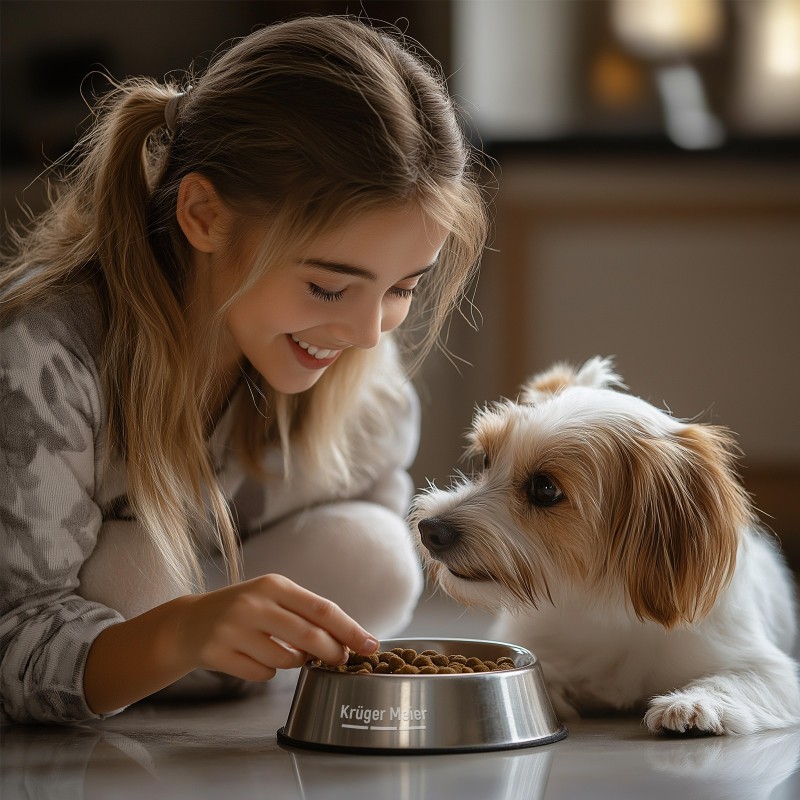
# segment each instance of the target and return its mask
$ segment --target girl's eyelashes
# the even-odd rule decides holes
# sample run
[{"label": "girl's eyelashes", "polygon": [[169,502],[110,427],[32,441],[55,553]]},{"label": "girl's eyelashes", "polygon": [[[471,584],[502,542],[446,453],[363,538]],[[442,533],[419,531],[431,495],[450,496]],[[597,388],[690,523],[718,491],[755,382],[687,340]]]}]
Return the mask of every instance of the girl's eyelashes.
[{"label": "girl's eyelashes", "polygon": [[316,298],[326,302],[334,302],[340,300],[344,293],[344,289],[337,291],[332,291],[326,290],[319,286],[313,283],[309,283],[308,286],[309,292]]},{"label": "girl's eyelashes", "polygon": [[[325,302],[334,302],[340,300],[345,293],[345,289],[335,291],[327,290],[309,281],[308,286],[308,290],[312,296]],[[395,297],[405,300],[409,300],[413,297],[416,286],[408,288],[400,287],[393,287],[389,289],[389,294]]]},{"label": "girl's eyelashes", "polygon": [[425,276],[420,276],[420,280],[416,281],[413,286],[401,287],[403,286],[394,286],[390,288],[388,293],[397,298],[405,300],[410,300],[415,294],[420,285],[421,279]]},{"label": "girl's eyelashes", "polygon": [[393,287],[389,291],[391,294],[402,299],[410,299],[413,297],[416,286],[411,288]]}]

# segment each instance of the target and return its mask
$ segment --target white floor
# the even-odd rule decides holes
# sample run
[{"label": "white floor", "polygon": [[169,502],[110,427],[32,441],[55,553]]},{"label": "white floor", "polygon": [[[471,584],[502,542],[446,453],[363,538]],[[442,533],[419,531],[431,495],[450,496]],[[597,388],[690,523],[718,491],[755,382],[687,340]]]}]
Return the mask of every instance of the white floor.
[{"label": "white floor", "polygon": [[[276,731],[285,723],[297,676],[295,670],[278,676],[263,696],[241,700],[189,705],[141,704],[103,723],[68,727],[8,726],[2,730],[0,796],[4,800],[55,798],[59,800],[116,800],[123,797],[150,800],[233,800],[277,798],[281,800],[419,800],[541,800],[686,798],[690,800],[796,800],[800,795],[800,728],[736,738],[724,737],[685,739],[653,737],[643,730],[637,719],[588,720],[570,724],[567,739],[541,747],[473,754],[406,756],[355,755],[284,749],[277,744]],[[489,617],[467,612],[438,595],[425,598],[405,635],[476,638],[487,635]]]}]

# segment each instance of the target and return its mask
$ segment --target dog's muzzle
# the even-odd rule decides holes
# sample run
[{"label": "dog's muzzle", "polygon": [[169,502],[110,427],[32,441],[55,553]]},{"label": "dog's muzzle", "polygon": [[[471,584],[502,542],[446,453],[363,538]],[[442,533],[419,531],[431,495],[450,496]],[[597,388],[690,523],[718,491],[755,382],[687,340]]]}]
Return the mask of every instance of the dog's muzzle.
[{"label": "dog's muzzle", "polygon": [[432,555],[441,554],[452,548],[460,538],[460,531],[452,525],[437,517],[421,519],[418,525],[422,542]]},{"label": "dog's muzzle", "polygon": [[469,573],[457,571],[450,562],[456,555],[452,552],[462,539],[462,530],[438,517],[423,518],[418,524],[421,540],[432,558],[446,568],[447,572],[460,580],[477,582],[496,580],[489,573],[470,569]]}]

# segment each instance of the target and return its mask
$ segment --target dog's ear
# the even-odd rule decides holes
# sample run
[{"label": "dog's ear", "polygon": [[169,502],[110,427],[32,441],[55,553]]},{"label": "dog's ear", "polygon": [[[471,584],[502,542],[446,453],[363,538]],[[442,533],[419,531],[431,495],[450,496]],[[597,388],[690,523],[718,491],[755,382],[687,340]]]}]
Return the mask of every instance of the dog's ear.
[{"label": "dog's ear", "polygon": [[593,388],[626,388],[619,375],[615,372],[612,358],[596,356],[585,362],[579,369],[565,362],[556,363],[549,369],[533,376],[521,387],[518,402],[522,404],[535,404],[547,396],[555,394],[569,386],[583,386]]},{"label": "dog's ear", "polygon": [[716,426],[683,425],[676,434],[664,437],[638,436],[627,454],[625,488],[616,499],[608,564],[619,571],[634,611],[640,619],[650,619],[667,628],[699,620],[710,611],[718,595],[729,582],[735,566],[740,527],[752,521],[752,512],[748,497],[735,474],[735,441],[727,430]]}]

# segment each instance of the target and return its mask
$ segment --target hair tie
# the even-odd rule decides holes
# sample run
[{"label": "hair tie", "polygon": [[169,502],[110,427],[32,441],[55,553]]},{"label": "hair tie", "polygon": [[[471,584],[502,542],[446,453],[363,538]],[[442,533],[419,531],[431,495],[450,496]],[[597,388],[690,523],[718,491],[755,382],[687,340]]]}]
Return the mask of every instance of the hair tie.
[{"label": "hair tie", "polygon": [[192,87],[190,85],[184,92],[180,92],[174,95],[167,101],[164,112],[165,125],[170,133],[174,133],[177,127],[177,119],[183,100]]}]

